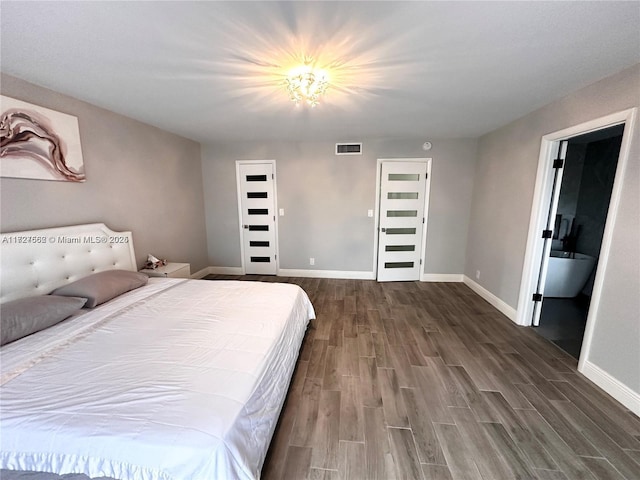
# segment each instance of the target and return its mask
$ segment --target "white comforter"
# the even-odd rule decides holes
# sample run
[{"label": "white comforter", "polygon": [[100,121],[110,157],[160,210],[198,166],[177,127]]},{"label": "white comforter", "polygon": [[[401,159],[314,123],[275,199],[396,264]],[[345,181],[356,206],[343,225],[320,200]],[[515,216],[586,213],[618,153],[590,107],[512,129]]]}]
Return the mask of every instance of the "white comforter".
[{"label": "white comforter", "polygon": [[60,325],[5,346],[2,351],[0,467],[16,470],[38,470],[59,473],[77,472],[93,476],[105,475],[123,480],[180,479],[190,480],[257,479],[285,396],[308,320],[315,316],[305,292],[295,285],[245,282],[188,281],[151,279],[150,284]]}]

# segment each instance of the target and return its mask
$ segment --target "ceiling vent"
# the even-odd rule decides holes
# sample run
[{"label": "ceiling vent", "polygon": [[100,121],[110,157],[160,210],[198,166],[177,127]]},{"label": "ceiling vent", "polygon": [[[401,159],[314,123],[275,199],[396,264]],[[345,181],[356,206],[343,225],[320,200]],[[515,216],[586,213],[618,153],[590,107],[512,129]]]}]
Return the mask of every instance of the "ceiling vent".
[{"label": "ceiling vent", "polygon": [[336,150],[335,155],[362,155],[362,143],[336,143]]}]

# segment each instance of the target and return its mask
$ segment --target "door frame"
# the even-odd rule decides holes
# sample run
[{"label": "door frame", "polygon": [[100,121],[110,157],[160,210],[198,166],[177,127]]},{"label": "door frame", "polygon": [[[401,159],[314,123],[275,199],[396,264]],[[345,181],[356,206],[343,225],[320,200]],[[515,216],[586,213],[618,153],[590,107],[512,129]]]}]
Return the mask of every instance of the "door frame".
[{"label": "door frame", "polygon": [[632,137],[635,130],[635,121],[638,109],[634,107],[548,134],[542,137],[538,167],[530,220],[517,310],[516,323],[523,326],[530,326],[532,322],[533,308],[532,297],[540,271],[540,262],[544,241],[541,234],[545,227],[549,208],[553,176],[553,161],[560,141],[591,132],[621,124],[625,124],[618,160],[601,247],[583,341],[578,368],[581,372],[588,357],[604,281],[604,276],[611,248],[614,226],[616,221],[630,149]]},{"label": "door frame", "polygon": [[244,235],[242,215],[242,199],[241,184],[240,169],[242,165],[271,164],[273,173],[273,184],[274,196],[273,200],[274,206],[274,215],[275,219],[274,223],[275,247],[275,263],[276,271],[275,276],[279,275],[279,256],[278,225],[278,215],[277,188],[276,160],[236,160],[236,180],[237,200],[238,220],[241,263],[242,276],[246,274],[244,241],[243,237]]},{"label": "door frame", "polygon": [[426,263],[426,245],[428,221],[428,211],[430,194],[431,170],[432,158],[378,158],[376,168],[376,193],[374,215],[374,222],[373,263],[373,276],[377,281],[378,261],[379,227],[380,220],[379,218],[380,212],[381,176],[382,163],[387,162],[405,162],[426,163],[426,170],[427,174],[425,190],[424,216],[425,220],[423,226],[421,252],[420,258],[421,264],[419,281],[424,281],[424,270]]}]

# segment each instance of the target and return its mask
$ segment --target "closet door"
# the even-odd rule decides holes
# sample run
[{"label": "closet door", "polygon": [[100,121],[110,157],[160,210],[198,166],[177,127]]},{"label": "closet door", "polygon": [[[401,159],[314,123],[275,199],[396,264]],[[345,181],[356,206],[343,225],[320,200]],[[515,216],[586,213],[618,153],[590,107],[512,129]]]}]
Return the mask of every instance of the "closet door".
[{"label": "closet door", "polygon": [[273,163],[237,163],[237,170],[239,177],[240,201],[242,229],[243,255],[245,274],[272,275],[277,274],[276,256],[274,167]]},{"label": "closet door", "polygon": [[390,161],[381,164],[380,206],[377,281],[414,281],[420,278],[422,250],[422,237],[425,218],[424,214],[427,170],[427,162],[412,162]]}]

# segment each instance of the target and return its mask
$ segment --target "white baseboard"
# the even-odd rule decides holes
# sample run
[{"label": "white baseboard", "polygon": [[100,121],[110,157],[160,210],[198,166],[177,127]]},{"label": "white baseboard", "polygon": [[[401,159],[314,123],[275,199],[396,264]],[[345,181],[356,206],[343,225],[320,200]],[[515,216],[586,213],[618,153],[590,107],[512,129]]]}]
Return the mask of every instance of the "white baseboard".
[{"label": "white baseboard", "polygon": [[581,371],[582,374],[597,385],[636,415],[640,416],[640,393],[634,391],[626,385],[622,383],[594,364],[586,360]]},{"label": "white baseboard", "polygon": [[233,275],[243,275],[242,267],[221,267],[209,266],[208,269],[208,274]]},{"label": "white baseboard", "polygon": [[[351,279],[370,280],[376,280],[375,272],[365,271],[345,271],[323,270],[289,269],[280,269],[276,276],[294,277],[317,278]],[[211,266],[192,275],[192,278],[201,278],[209,274],[236,275],[243,275],[242,267],[217,267]],[[464,275],[460,274],[423,274],[419,280],[425,282],[464,282]]]},{"label": "white baseboard", "polygon": [[421,276],[420,281],[425,282],[464,282],[464,275],[460,274],[427,274],[423,273]]},{"label": "white baseboard", "polygon": [[204,267],[206,268],[200,270],[197,272],[191,274],[190,277],[192,279],[201,279],[203,278],[210,273],[210,267]]},{"label": "white baseboard", "polygon": [[348,279],[375,280],[375,276],[374,272],[360,271],[342,271],[320,270],[285,269],[279,269],[277,276],[296,277],[321,278]]},{"label": "white baseboard", "polygon": [[516,322],[517,312],[515,309],[486,289],[478,284],[467,276],[464,274],[464,283],[493,306],[515,323]]},{"label": "white baseboard", "polygon": [[[374,272],[358,271],[342,271],[320,270],[286,269],[280,269],[276,276],[287,277],[325,278],[346,279],[376,280]],[[232,275],[243,275],[242,267],[219,267],[211,266],[206,269],[201,270],[198,274],[206,270],[207,271],[203,276],[209,274]]]}]

